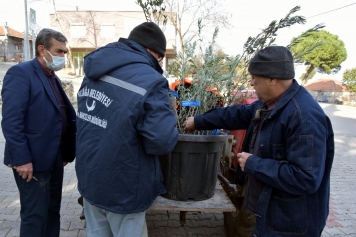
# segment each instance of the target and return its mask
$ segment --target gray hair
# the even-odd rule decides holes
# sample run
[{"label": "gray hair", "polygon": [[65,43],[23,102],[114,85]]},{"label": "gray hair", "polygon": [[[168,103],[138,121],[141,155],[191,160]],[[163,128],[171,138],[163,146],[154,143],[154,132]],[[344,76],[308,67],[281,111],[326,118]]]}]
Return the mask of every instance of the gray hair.
[{"label": "gray hair", "polygon": [[58,41],[61,42],[67,42],[67,40],[65,36],[61,33],[57,31],[47,28],[43,28],[38,34],[36,38],[35,46],[36,50],[36,56],[39,56],[38,47],[40,45],[44,45],[45,48],[48,49],[52,46],[52,41],[51,39],[53,38]]}]

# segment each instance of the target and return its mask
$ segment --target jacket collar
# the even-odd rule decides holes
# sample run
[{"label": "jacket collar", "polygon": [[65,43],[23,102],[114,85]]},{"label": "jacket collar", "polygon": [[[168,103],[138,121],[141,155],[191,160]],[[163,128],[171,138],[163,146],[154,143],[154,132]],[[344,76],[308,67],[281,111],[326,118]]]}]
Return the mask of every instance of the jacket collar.
[{"label": "jacket collar", "polygon": [[[58,102],[57,101],[51,87],[50,86],[46,75],[40,63],[37,58],[34,58],[31,62],[34,68],[35,68],[35,72],[42,83],[44,87],[46,92],[50,98],[51,100],[57,108],[59,110]],[[58,80],[56,76],[55,80]]]},{"label": "jacket collar", "polygon": [[291,87],[287,90],[279,101],[276,105],[272,112],[271,113],[268,117],[271,117],[275,115],[273,114],[276,114],[278,110],[285,106],[298,92],[300,90],[300,86],[296,80],[294,79],[293,78],[293,83]]},{"label": "jacket collar", "polygon": [[146,50],[146,48],[136,42],[135,41],[123,38],[121,38],[120,37],[119,42],[124,44],[128,46],[135,51],[138,52],[148,58],[151,63],[151,66],[157,71],[161,74],[163,73],[163,70],[159,64],[156,58],[150,53]]}]

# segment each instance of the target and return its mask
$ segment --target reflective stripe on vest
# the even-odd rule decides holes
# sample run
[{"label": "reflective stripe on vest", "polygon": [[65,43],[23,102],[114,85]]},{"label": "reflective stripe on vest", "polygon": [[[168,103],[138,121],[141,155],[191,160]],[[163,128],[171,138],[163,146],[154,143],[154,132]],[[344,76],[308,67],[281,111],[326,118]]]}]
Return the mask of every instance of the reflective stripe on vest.
[{"label": "reflective stripe on vest", "polygon": [[143,96],[146,94],[147,90],[143,88],[139,87],[135,85],[124,81],[110,76],[106,75],[100,78],[100,80],[101,80],[108,83],[115,85],[133,92],[139,94]]}]

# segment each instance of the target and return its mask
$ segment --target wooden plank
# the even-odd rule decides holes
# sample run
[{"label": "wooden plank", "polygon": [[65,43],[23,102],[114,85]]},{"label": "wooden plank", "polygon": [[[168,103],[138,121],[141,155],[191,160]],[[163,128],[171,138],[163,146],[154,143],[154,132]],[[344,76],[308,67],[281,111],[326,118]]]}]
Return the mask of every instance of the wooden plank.
[{"label": "wooden plank", "polygon": [[213,212],[232,212],[236,211],[236,210],[230,199],[228,197],[223,189],[222,190],[220,184],[215,191],[213,196],[209,199],[201,201],[190,201],[192,200],[184,201],[179,201],[167,199],[160,196],[158,196],[148,210],[158,210],[181,211],[190,211]]}]

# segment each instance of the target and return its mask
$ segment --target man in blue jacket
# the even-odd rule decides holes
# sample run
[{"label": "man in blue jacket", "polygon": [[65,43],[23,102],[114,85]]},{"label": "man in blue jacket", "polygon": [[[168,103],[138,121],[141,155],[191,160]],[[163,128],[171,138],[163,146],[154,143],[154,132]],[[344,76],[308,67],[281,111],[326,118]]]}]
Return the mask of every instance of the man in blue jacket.
[{"label": "man in blue jacket", "polygon": [[[334,153],[334,140],[332,127],[329,119],[311,95],[293,79],[295,75],[292,55],[287,48],[279,46],[270,46],[259,51],[251,60],[248,69],[252,78],[250,83],[254,88],[260,100],[248,105],[239,105],[223,108],[216,108],[204,114],[188,118],[185,122],[185,130],[223,128],[231,130],[242,129],[248,129],[249,146],[244,146],[245,151],[237,155],[240,167],[247,175],[248,186],[244,204],[256,217],[256,224],[252,236],[257,237],[320,236],[325,225],[329,210],[330,182],[330,174]],[[240,174],[236,181],[241,182]]]},{"label": "man in blue jacket", "polygon": [[128,39],[120,38],[118,42],[111,43],[85,56],[84,65],[85,76],[78,94],[77,128],[78,126],[76,170],[78,181],[78,190],[84,198],[84,211],[87,224],[87,233],[89,237],[115,236],[122,237],[134,237],[147,236],[147,228],[145,218],[145,213],[157,196],[166,192],[162,182],[162,176],[158,156],[172,152],[178,138],[178,133],[175,127],[177,120],[169,108],[168,82],[162,75],[163,71],[159,63],[163,59],[166,49],[166,39],[160,28],[152,22],[146,22],[135,27],[131,32]]},{"label": "man in blue jacket", "polygon": [[67,39],[59,32],[49,29],[42,29],[36,37],[36,58],[30,61],[19,64],[10,68],[4,78],[2,93],[3,104],[2,109],[2,130],[6,141],[4,159],[4,164],[12,168],[16,183],[19,190],[21,209],[20,213],[21,219],[20,236],[58,237],[60,230],[60,208],[62,192],[63,172],[63,166],[75,159],[75,153],[76,115],[74,109],[62,88],[60,81],[54,72],[63,68],[65,63],[66,43]]}]

